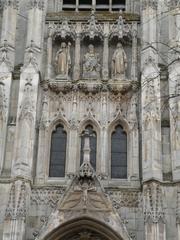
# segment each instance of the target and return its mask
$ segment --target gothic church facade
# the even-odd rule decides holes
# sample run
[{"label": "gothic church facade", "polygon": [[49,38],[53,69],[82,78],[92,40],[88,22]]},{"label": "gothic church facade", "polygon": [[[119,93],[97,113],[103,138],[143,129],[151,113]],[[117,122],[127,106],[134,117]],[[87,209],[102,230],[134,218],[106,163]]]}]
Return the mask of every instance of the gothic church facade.
[{"label": "gothic church facade", "polygon": [[0,13],[0,216],[0,240],[65,240],[69,239],[124,240],[180,240],[180,68],[180,3],[176,0],[25,0],[1,0]]}]

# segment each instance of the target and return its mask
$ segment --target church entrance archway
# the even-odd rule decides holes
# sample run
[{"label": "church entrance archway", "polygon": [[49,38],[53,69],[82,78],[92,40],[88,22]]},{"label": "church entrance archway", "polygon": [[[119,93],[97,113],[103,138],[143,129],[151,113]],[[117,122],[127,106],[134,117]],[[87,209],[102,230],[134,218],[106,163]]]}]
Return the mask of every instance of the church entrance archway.
[{"label": "church entrance archway", "polygon": [[48,235],[44,240],[123,240],[123,238],[117,234],[114,230],[108,227],[104,224],[93,219],[87,218],[81,218],[71,221],[67,222],[67,223],[62,225],[49,234]]}]

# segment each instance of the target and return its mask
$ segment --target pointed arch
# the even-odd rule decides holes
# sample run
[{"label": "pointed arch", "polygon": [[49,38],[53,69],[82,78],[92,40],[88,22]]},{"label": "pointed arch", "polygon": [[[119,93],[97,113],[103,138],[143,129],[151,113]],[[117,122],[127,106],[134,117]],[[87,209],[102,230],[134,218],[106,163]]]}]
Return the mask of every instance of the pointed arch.
[{"label": "pointed arch", "polygon": [[96,119],[92,117],[87,117],[81,121],[79,128],[79,160],[77,168],[81,165],[83,158],[83,139],[82,135],[85,129],[89,128],[91,134],[90,141],[91,152],[90,154],[91,164],[95,171],[96,169],[96,172],[99,168],[100,167],[98,162],[97,161],[98,157],[99,159],[100,151],[100,147],[99,149],[100,143],[100,126]]},{"label": "pointed arch", "polygon": [[[67,222],[58,227],[48,234],[44,239],[45,240],[56,240],[73,239],[73,236],[77,234],[78,235],[84,231],[84,232],[97,234],[99,238],[97,239],[110,240],[123,240],[123,238],[113,229],[112,229],[104,223],[99,221],[96,219],[88,217],[81,217],[74,219]],[[130,238],[125,238],[128,239]]]},{"label": "pointed arch", "polygon": [[48,176],[52,178],[52,177],[56,178],[65,177],[66,168],[67,156],[68,137],[69,135],[69,125],[66,119],[62,116],[58,116],[50,123],[49,128],[49,135],[48,133],[49,139],[49,145],[48,143],[49,149],[49,155],[48,153],[49,159]]},{"label": "pointed arch", "polygon": [[49,173],[49,177],[64,177],[65,175],[66,154],[67,137],[67,133],[64,129],[64,127],[61,123],[57,124],[55,128],[52,132],[51,137],[51,143],[50,156]]},{"label": "pointed arch", "polygon": [[128,175],[128,152],[129,132],[129,125],[127,121],[125,119],[117,117],[110,123],[109,128],[109,157],[110,161],[109,168],[109,172],[112,179],[127,179]]}]

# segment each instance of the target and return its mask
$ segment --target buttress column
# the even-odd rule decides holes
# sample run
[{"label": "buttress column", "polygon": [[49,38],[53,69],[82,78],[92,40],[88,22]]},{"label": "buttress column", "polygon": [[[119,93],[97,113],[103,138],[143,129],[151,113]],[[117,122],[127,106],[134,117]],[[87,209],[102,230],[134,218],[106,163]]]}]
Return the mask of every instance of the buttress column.
[{"label": "buttress column", "polygon": [[12,80],[12,73],[14,66],[15,44],[16,27],[17,19],[18,4],[16,0],[10,0],[12,1],[5,0],[4,3],[2,23],[2,30],[0,44],[0,100],[0,176],[1,174],[3,169],[5,156],[5,147],[7,131],[7,126],[9,111],[10,95]]},{"label": "buttress column", "polygon": [[26,179],[31,179],[32,176],[33,158],[35,150],[36,130],[37,107],[38,93],[38,89],[40,77],[41,48],[42,39],[43,35],[43,1],[31,0],[31,7],[29,11],[28,20],[27,42],[25,54],[25,59],[23,68],[21,70],[20,83],[19,96],[17,118],[16,134],[15,141],[14,156],[13,167],[12,172],[13,176],[18,176],[22,177]]},{"label": "buttress column", "polygon": [[168,69],[169,73],[169,98],[170,120],[170,128],[171,154],[172,158],[173,180],[175,181],[179,181],[180,179],[180,124],[180,86],[180,61],[179,57],[180,45],[180,8],[179,4],[176,8],[171,10],[169,14],[169,23],[170,25],[169,30],[170,28],[169,35],[170,43],[169,50],[170,48],[168,60],[169,59]]}]

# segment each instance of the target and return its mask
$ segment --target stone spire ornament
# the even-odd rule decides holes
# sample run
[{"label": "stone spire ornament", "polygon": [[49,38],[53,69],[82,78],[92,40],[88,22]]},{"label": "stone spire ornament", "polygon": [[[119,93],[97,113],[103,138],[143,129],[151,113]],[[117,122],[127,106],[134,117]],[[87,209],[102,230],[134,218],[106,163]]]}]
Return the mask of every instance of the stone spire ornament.
[{"label": "stone spire ornament", "polygon": [[90,144],[90,138],[92,135],[90,134],[88,129],[86,129],[83,135],[84,137],[84,141],[83,158],[83,162],[79,170],[79,177],[82,178],[92,178],[96,175],[95,174],[93,167],[91,166],[90,159],[90,151],[91,153]]}]

